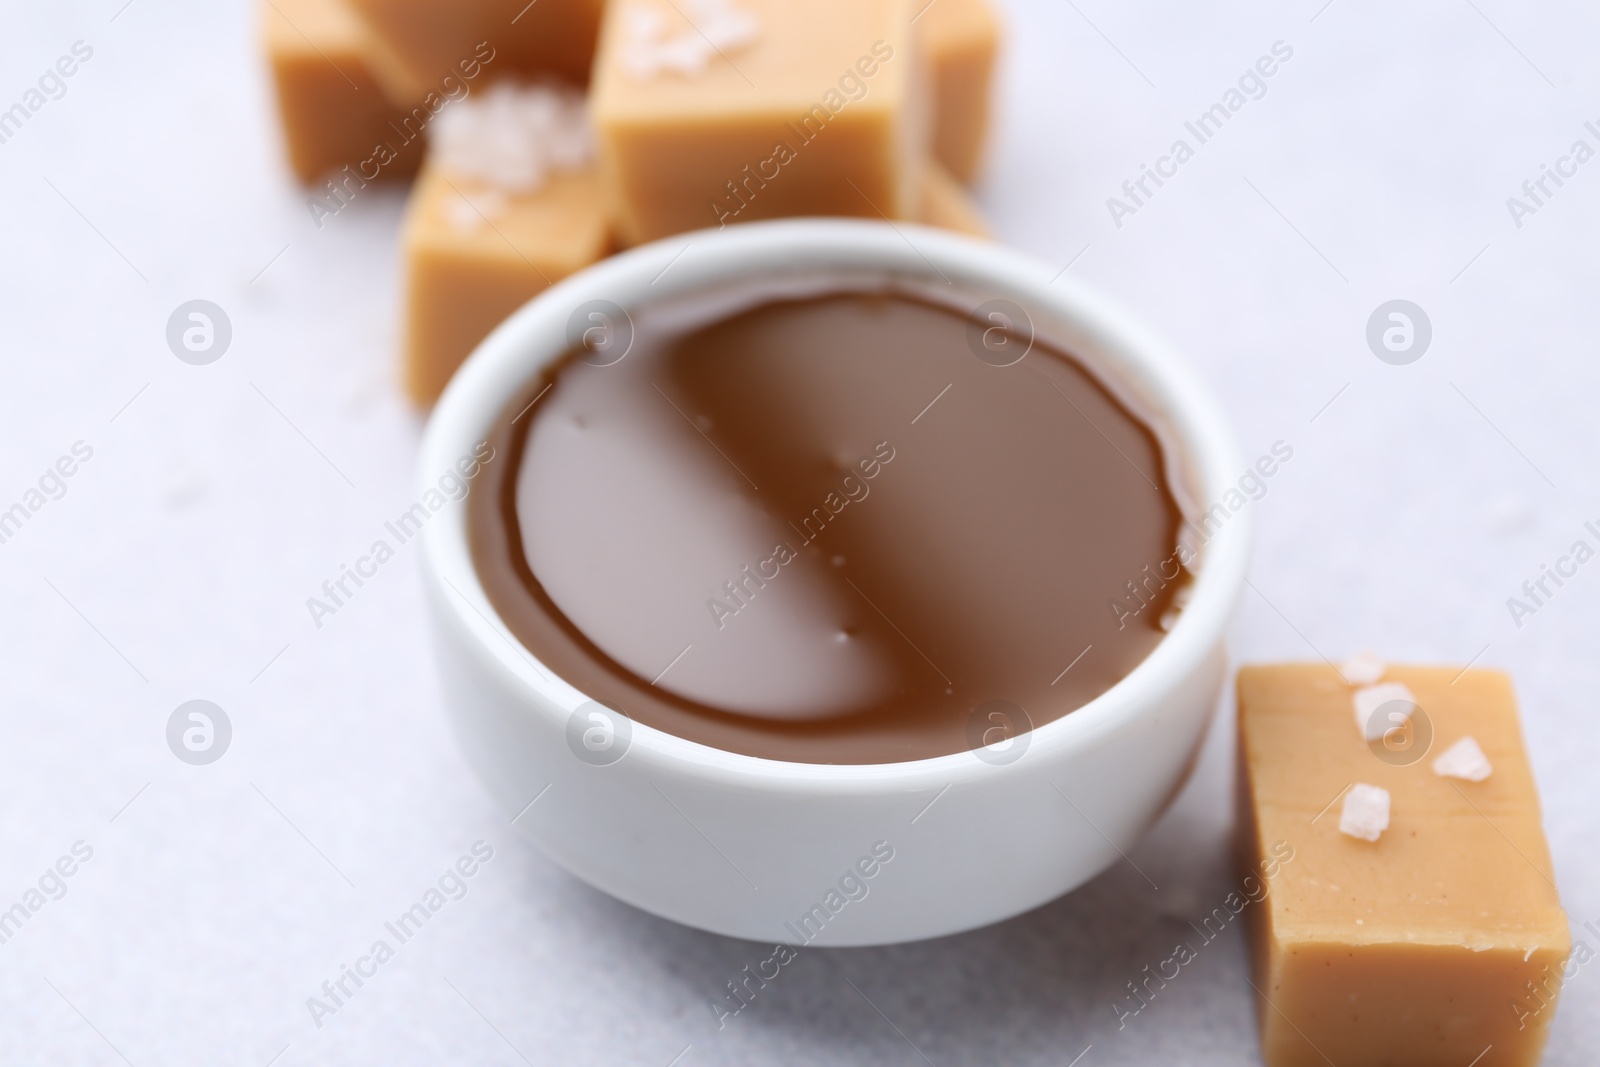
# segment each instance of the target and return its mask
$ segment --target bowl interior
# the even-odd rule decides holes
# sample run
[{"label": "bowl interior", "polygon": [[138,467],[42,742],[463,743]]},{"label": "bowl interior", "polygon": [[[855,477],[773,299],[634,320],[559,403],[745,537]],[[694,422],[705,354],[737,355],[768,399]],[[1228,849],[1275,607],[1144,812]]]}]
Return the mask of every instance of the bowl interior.
[{"label": "bowl interior", "polygon": [[[621,309],[624,323],[639,309],[707,299],[738,301],[741,293],[769,293],[776,287],[846,289],[891,286],[960,306],[1005,299],[1020,308],[1031,330],[1079,358],[1133,409],[1149,416],[1163,443],[1172,489],[1191,524],[1236,480],[1241,470],[1224,419],[1202,384],[1164,345],[1099,294],[1057,274],[1057,268],[992,244],[912,225],[800,218],[682,235],[631,250],[566,279],[525,305],[484,341],[454,378],[432,415],[421,451],[421,478],[428,483],[485,438],[510,398],[569,348],[569,324],[577,310],[602,301]],[[1189,677],[1219,639],[1242,585],[1248,546],[1248,512],[1239,513],[1204,540],[1188,602],[1170,632],[1133,671],[1091,703],[1032,730],[1030,746],[1039,750],[1087,745],[1137,719],[1175,679]],[[486,667],[509,675],[529,696],[529,714],[565,715],[588,698],[540,664],[501,623],[479,580],[467,545],[465,508],[455,507],[439,515],[425,530],[425,557],[448,623],[468,633]],[[875,781],[903,788],[923,779],[949,782],[997,770],[965,752],[906,763],[845,765],[789,763],[724,752],[634,722],[630,757],[670,764],[692,763],[703,774],[737,783],[822,789],[853,788]]]}]

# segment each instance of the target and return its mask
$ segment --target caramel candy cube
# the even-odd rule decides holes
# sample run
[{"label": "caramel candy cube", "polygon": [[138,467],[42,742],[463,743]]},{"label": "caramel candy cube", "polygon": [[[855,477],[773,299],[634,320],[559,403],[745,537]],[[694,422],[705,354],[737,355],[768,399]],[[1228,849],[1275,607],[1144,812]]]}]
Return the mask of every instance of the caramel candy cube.
[{"label": "caramel candy cube", "polygon": [[593,170],[549,174],[537,191],[512,194],[467,176],[453,175],[431,161],[416,182],[407,210],[402,239],[405,265],[405,375],[407,391],[420,406],[433,403],[467,355],[508,315],[552,283],[600,259],[608,251],[608,229],[598,177]]},{"label": "caramel candy cube", "polygon": [[939,164],[931,162],[924,171],[921,207],[917,220],[927,225],[951,230],[972,236],[987,238],[992,236],[988,226],[964,187]]},{"label": "caramel candy cube", "polygon": [[349,0],[372,32],[374,70],[389,97],[398,103],[419,100],[428,92],[443,92],[443,79],[456,75],[462,62],[481,62],[490,79],[513,75],[528,79],[546,75],[582,86],[588,82],[604,0],[413,0]]},{"label": "caramel candy cube", "polygon": [[[1385,678],[1408,687],[1417,703],[1386,736],[1369,741],[1352,718],[1353,687],[1330,666],[1319,663],[1247,668],[1238,674],[1241,861],[1257,869],[1268,854],[1282,858],[1265,899],[1249,911],[1255,988],[1263,1052],[1267,1067],[1528,1067],[1539,1061],[1572,943],[1558,895],[1510,680],[1498,671],[1390,666]],[[1389,824],[1374,842],[1339,832],[1340,803],[1357,783],[1387,791],[1392,799]],[[1435,773],[1431,758],[1468,736],[1475,738],[1494,769],[1482,782],[1458,780]]]},{"label": "caramel candy cube", "polygon": [[1000,18],[989,0],[934,0],[916,16],[916,28],[931,71],[934,100],[933,154],[960,182],[971,183],[979,169],[989,121],[993,78],[1001,37]]},{"label": "caramel candy cube", "polygon": [[688,230],[780,216],[827,215],[916,219],[931,130],[926,76],[912,30],[913,0],[681,0],[615,0],[604,18],[592,92],[603,178],[621,239],[629,245]]},{"label": "caramel candy cube", "polygon": [[407,144],[392,125],[403,115],[382,93],[370,65],[371,42],[366,29],[344,0],[262,0],[260,8],[261,32],[273,78],[290,164],[300,180],[309,181],[348,165],[354,167],[372,159],[377,145],[400,143],[395,155],[376,172],[382,177],[409,177],[416,171],[422,156],[420,144]]}]

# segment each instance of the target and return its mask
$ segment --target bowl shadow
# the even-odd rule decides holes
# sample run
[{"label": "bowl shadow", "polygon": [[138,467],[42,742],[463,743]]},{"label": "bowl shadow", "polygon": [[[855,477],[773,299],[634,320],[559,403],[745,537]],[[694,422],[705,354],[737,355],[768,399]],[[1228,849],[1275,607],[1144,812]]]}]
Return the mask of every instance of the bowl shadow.
[{"label": "bowl shadow", "polygon": [[[597,938],[623,938],[644,980],[666,990],[684,1018],[681,1046],[691,1045],[694,1064],[975,1063],[1069,1065],[1092,1044],[1094,1063],[1240,1063],[1239,1049],[1256,1046],[1243,921],[1209,920],[1236,886],[1229,827],[1213,819],[1201,824],[1189,813],[1214,806],[1179,803],[1129,855],[1083,887],[1032,911],[986,928],[938,939],[874,948],[797,948],[789,961],[773,965],[775,945],[711,935],[636,910],[591,891],[604,920],[595,924]],[[1194,954],[1182,967],[1170,962],[1180,942]]]}]

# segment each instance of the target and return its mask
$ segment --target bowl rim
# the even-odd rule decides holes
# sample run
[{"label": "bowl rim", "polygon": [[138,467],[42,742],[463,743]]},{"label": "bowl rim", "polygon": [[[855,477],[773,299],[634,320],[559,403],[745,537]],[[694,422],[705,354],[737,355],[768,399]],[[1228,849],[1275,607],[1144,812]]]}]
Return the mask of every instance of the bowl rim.
[{"label": "bowl rim", "polygon": [[[1016,301],[1036,320],[1086,335],[1095,349],[1090,368],[1155,404],[1185,462],[1198,510],[1220,500],[1244,473],[1226,419],[1200,378],[1160,339],[1099,292],[1030,255],[993,243],[909,223],[807,218],[757,222],[678,235],[628,250],[558,281],[521,307],[480,343],[449,384],[429,418],[418,455],[418,484],[425,489],[488,435],[504,406],[545,363],[565,354],[568,313],[588,300],[607,299],[625,308],[672,300],[766,274],[882,272],[917,285],[942,282]],[[967,751],[900,763],[816,764],[774,760],[721,750],[631,720],[631,742],[622,759],[732,787],[849,796],[872,790],[911,791],[981,781],[1024,765],[1047,765],[1089,749],[1155,716],[1168,692],[1196,675],[1219,645],[1244,584],[1253,515],[1245,506],[1207,538],[1188,601],[1172,629],[1130,673],[1084,706],[1030,730],[1028,748],[1014,764],[994,765]],[[544,665],[509,632],[487,597],[471,558],[466,536],[467,508],[457,503],[434,516],[423,528],[423,571],[433,595],[436,624],[450,626],[475,653],[476,662],[523,695],[528,715],[547,716],[558,731],[587,696]]]}]

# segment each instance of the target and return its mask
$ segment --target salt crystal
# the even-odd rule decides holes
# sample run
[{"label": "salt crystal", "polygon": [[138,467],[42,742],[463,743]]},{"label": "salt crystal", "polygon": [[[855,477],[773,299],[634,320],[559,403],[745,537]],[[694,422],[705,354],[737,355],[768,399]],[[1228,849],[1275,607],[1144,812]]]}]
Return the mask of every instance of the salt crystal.
[{"label": "salt crystal", "polygon": [[1363,651],[1348,659],[1338,667],[1340,672],[1348,684],[1356,686],[1367,686],[1380,682],[1388,666],[1371,652]]},{"label": "salt crystal", "polygon": [[595,142],[583,93],[557,85],[524,87],[501,81],[480,94],[459,100],[440,112],[432,127],[432,151],[438,164],[455,176],[475,179],[503,192],[525,194],[539,190],[552,172],[581,170],[590,165],[595,155]]},{"label": "salt crystal", "polygon": [[463,192],[445,201],[444,208],[448,220],[455,229],[467,232],[475,231],[504,212],[509,202],[506,194],[496,189],[487,189],[470,196]]},{"label": "salt crystal", "polygon": [[[1415,697],[1406,685],[1397,682],[1379,684],[1356,690],[1353,696],[1353,712],[1358,729],[1368,742],[1380,740],[1392,729],[1404,726],[1417,707]],[[1384,716],[1379,717],[1376,712],[1390,704]]]},{"label": "salt crystal", "polygon": [[623,17],[624,39],[622,63],[627,73],[637,81],[652,81],[668,71],[687,77],[703,72],[713,56],[742,48],[752,42],[759,34],[760,24],[754,13],[736,7],[731,0],[686,0],[688,27],[670,34],[664,14],[656,8],[634,2],[626,9]]},{"label": "salt crystal", "polygon": [[1389,826],[1391,797],[1388,791],[1380,787],[1359,783],[1352,786],[1346,795],[1342,809],[1339,830],[1344,834],[1375,843]]},{"label": "salt crystal", "polygon": [[1442,777],[1457,778],[1480,783],[1492,774],[1492,765],[1476,740],[1470,736],[1465,736],[1447,749],[1434,760],[1432,766],[1435,774]]}]

